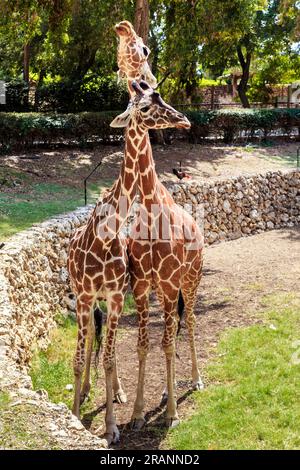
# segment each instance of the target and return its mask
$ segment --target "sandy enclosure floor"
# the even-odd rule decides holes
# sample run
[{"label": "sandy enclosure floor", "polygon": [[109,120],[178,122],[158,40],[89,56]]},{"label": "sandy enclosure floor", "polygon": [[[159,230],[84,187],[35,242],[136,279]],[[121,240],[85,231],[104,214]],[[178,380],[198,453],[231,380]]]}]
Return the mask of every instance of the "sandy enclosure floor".
[{"label": "sandy enclosure floor", "polygon": [[[172,145],[163,146],[155,145],[153,149],[157,172],[162,180],[178,181],[171,171],[182,162],[182,168],[194,179],[206,180],[210,178],[222,178],[285,168],[292,168],[296,166],[296,156],[299,143],[281,141],[271,146],[257,146],[253,145],[243,146],[231,146],[222,144],[200,145],[194,145],[175,141]],[[68,185],[78,185],[102,159],[103,162],[91,179],[91,183],[105,180],[113,181],[118,175],[123,156],[123,145],[118,146],[100,146],[91,151],[75,150],[57,150],[39,151],[14,154],[0,157],[0,169],[10,168],[27,174],[32,182],[45,182],[60,183]]]},{"label": "sandy enclosure floor", "polygon": [[[256,312],[262,309],[262,300],[266,295],[299,291],[300,277],[300,228],[272,231],[206,248],[205,252],[204,275],[200,288],[196,309],[197,320],[196,339],[201,367],[214,356],[214,350],[221,332],[228,328],[239,327],[259,322]],[[136,350],[137,334],[137,316],[123,316],[120,324],[122,331],[117,347],[122,383],[128,397],[128,404],[115,406],[118,425],[121,430],[121,441],[117,449],[155,449],[160,447],[166,432],[163,421],[164,406],[160,406],[160,397],[165,385],[165,358],[160,346],[163,332],[163,323],[158,305],[153,298],[151,310],[150,334],[151,350],[149,354],[145,389],[147,426],[140,432],[133,432],[128,428],[134,401],[138,367]],[[181,337],[178,342],[177,377],[179,385],[178,392],[179,415],[182,418],[192,411],[193,402],[190,397],[190,359],[187,332],[183,327]],[[83,423],[93,431],[100,425],[99,434],[103,429],[105,407],[103,400],[104,382],[102,377],[98,383],[99,407],[91,414],[83,416]]]}]

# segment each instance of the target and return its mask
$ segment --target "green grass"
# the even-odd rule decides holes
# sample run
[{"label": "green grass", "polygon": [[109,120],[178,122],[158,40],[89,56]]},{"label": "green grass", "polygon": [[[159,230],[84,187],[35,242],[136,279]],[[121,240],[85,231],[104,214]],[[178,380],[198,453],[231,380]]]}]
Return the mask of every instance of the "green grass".
[{"label": "green grass", "polygon": [[296,153],[293,155],[287,155],[289,154],[284,155],[276,154],[278,155],[265,154],[267,153],[260,154],[260,150],[269,147],[276,147],[272,142],[262,142],[259,144],[248,144],[242,147],[239,147],[240,150],[249,153],[255,152],[259,155],[264,159],[269,161],[269,162],[281,164],[283,166],[289,168],[295,168],[297,164],[297,157]]},{"label": "green grass", "polygon": [[31,364],[30,375],[32,379],[34,389],[44,389],[48,392],[50,400],[56,403],[63,401],[69,406],[71,406],[73,395],[72,391],[67,391],[65,388],[67,384],[73,384],[73,368],[72,361],[75,350],[77,337],[77,328],[76,321],[69,317],[67,319],[61,318],[58,319],[58,328],[52,331],[51,338],[51,343],[46,351],[35,351]]},{"label": "green grass", "polygon": [[[73,366],[73,361],[77,340],[77,325],[75,320],[70,317],[64,318],[62,315],[57,318],[58,328],[52,331],[51,338],[51,343],[46,351],[35,351],[31,364],[30,375],[35,390],[42,389],[48,391],[49,399],[55,403],[63,402],[71,409],[73,398],[73,391],[66,390],[66,385],[74,383]],[[91,373],[92,388],[90,394],[90,400],[85,403],[82,407],[82,411],[86,412],[94,407],[94,398],[99,392],[95,390],[96,372],[93,366]],[[101,367],[99,367],[99,373],[101,373]]]},{"label": "green grass", "polygon": [[7,392],[0,391],[0,449],[57,449],[59,448],[56,442],[46,432],[43,425],[43,416],[36,407],[28,403],[28,404],[19,403],[15,405]]},{"label": "green grass", "polygon": [[[77,340],[77,325],[75,320],[69,317],[58,316],[57,320],[58,326],[51,334],[51,342],[46,351],[35,351],[31,364],[30,374],[34,389],[45,389],[48,393],[50,400],[56,403],[63,402],[71,409],[73,398],[73,391],[66,390],[66,385],[73,384],[74,380],[73,369],[73,358],[75,351]],[[91,373],[92,386],[90,394],[90,400],[83,405],[82,410],[83,413],[90,411],[96,407],[95,398],[99,398],[99,394],[100,390],[95,385],[97,378],[97,374],[102,378],[103,372],[100,361],[97,373],[93,366]],[[128,294],[125,301],[124,314],[132,314],[135,308],[132,295]],[[101,302],[101,308],[106,312],[106,306],[105,302]],[[123,330],[119,330],[119,338]]]},{"label": "green grass", "polygon": [[206,373],[210,384],[205,391],[194,393],[195,409],[191,417],[169,433],[163,448],[185,449],[300,449],[300,433],[299,429],[300,415],[300,364],[293,363],[296,341],[300,339],[300,299],[295,295],[284,296],[278,295],[265,298],[265,309],[263,315],[264,323],[251,326],[246,328],[230,329],[224,333],[218,347],[216,358],[207,368]]},{"label": "green grass", "polygon": [[29,194],[23,193],[16,194],[4,193],[0,193],[0,239],[4,240],[11,236],[17,232],[29,228],[32,224],[40,222],[55,215],[72,210],[79,206],[84,204],[80,191],[76,188],[64,187],[61,185],[45,183],[40,183],[32,186]]},{"label": "green grass", "polygon": [[7,392],[1,391],[0,392],[0,410],[3,410],[10,402],[9,394]]},{"label": "green grass", "polygon": [[[18,181],[26,183],[27,192],[24,191],[24,186],[20,191],[8,192],[1,192],[0,197],[0,240],[4,241],[17,232],[27,229],[35,223],[39,223],[53,216],[76,209],[78,207],[84,205],[84,196],[83,187],[65,186],[61,184],[47,183],[36,183],[29,185],[30,181],[26,175],[9,170],[5,174],[0,172],[0,184],[5,182],[5,187],[10,189],[11,181]],[[102,188],[111,186],[111,181],[109,180],[98,184],[90,184],[88,188],[88,203],[96,202]]]}]

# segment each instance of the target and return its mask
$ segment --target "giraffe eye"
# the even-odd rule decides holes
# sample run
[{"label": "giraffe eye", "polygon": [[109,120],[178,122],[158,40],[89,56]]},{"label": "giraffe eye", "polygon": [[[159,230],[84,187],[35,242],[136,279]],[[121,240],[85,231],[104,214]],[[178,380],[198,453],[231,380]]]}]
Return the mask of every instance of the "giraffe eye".
[{"label": "giraffe eye", "polygon": [[146,106],[142,108],[141,109],[142,112],[146,112],[149,111],[150,107],[151,106]]}]

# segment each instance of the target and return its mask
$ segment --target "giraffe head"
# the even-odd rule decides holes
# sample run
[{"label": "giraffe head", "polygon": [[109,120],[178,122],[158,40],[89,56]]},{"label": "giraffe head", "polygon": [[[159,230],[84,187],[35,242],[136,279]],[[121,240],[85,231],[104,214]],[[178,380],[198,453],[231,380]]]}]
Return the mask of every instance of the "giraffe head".
[{"label": "giraffe head", "polygon": [[133,38],[133,39],[137,36],[134,29],[132,24],[129,21],[125,20],[126,21],[122,21],[114,26],[117,34],[120,36],[122,36],[130,39]]},{"label": "giraffe head", "polygon": [[115,25],[115,31],[119,37],[118,58],[118,65],[119,69],[118,74],[118,78],[126,78],[129,80],[138,80],[145,78],[152,87],[156,87],[157,83],[156,79],[151,71],[147,61],[150,54],[150,50],[144,43],[141,37],[137,35],[132,25],[129,21],[122,21]]},{"label": "giraffe head", "polygon": [[189,129],[191,125],[189,121],[185,116],[163,101],[159,93],[152,89],[146,82],[142,81],[139,85],[137,82],[132,82],[131,85],[135,92],[135,97],[130,102],[125,112],[115,118],[110,125],[113,127],[127,127],[131,121],[131,123],[135,123],[138,127],[146,130],[149,129],[163,129],[175,127],[176,128]]}]

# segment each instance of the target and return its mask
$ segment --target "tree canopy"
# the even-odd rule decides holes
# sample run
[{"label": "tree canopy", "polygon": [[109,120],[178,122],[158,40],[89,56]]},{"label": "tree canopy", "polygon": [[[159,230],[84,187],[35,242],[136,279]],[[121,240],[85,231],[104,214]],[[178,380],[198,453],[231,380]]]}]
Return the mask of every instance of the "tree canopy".
[{"label": "tree canopy", "polygon": [[245,107],[249,106],[249,82],[253,81],[253,85],[262,88],[277,83],[300,79],[299,43],[300,39],[300,5],[298,0],[138,0],[21,0],[0,0],[0,79],[15,79],[34,80],[40,87],[45,83],[65,82],[81,84],[90,77],[106,77],[117,70],[116,57],[117,42],[113,30],[113,25],[122,19],[129,19],[134,23],[152,50],[151,60],[154,73],[161,79],[166,78],[163,86],[166,94],[192,100],[201,79],[216,79],[229,73],[232,68],[238,69],[241,77],[238,86],[239,97]]}]

